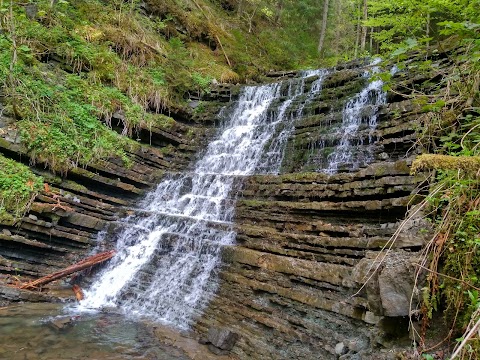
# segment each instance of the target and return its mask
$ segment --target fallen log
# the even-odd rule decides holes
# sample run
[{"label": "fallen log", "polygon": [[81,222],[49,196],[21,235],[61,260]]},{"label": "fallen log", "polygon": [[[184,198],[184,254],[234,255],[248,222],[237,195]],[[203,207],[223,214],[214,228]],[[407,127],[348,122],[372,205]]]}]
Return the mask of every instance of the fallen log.
[{"label": "fallen log", "polygon": [[64,269],[43,277],[33,281],[31,281],[20,286],[17,286],[21,289],[35,289],[50,282],[66,277],[71,274],[75,273],[106,261],[113,257],[116,251],[113,250],[94,255]]}]

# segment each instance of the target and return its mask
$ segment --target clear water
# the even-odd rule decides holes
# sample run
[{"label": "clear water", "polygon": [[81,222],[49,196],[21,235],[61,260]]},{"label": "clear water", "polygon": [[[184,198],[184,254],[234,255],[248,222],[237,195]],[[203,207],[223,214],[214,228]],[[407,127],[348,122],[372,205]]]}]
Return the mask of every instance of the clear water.
[{"label": "clear water", "polygon": [[[303,107],[321,87],[324,71],[318,70],[305,73],[298,79],[256,87],[245,87],[235,107],[222,112],[224,124],[215,140],[211,142],[201,158],[197,161],[192,172],[168,177],[157,186],[156,190],[150,193],[139,207],[142,214],[125,219],[125,230],[116,235],[117,254],[85,293],[86,297],[79,307],[83,310],[117,306],[127,314],[147,317],[153,320],[172,324],[179,328],[188,328],[196,316],[200,314],[217,289],[217,273],[221,264],[221,248],[233,244],[236,235],[232,228],[234,210],[235,190],[241,177],[259,172],[268,173],[278,171],[288,136],[293,129],[293,120],[300,115]],[[305,79],[311,76],[317,76],[309,93],[305,94]],[[295,101],[304,101],[295,111],[288,111]]]},{"label": "clear water", "polygon": [[60,329],[52,325],[52,321],[71,318],[62,311],[61,305],[55,304],[36,304],[32,303],[0,309],[0,359],[17,360],[79,360],[83,359],[108,360],[185,360],[189,358],[184,352],[162,343],[155,334],[152,327],[142,323],[130,321],[123,316],[100,313],[75,316],[71,323]]}]

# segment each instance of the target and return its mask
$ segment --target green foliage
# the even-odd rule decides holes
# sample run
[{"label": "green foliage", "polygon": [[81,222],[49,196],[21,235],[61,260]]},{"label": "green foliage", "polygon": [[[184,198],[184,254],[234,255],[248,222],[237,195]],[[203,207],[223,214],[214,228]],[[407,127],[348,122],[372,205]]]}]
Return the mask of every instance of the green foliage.
[{"label": "green foliage", "polygon": [[117,101],[120,107],[124,103],[127,116],[133,121],[138,121],[138,107],[128,102],[122,94],[107,88],[92,86],[89,92],[84,91],[87,86],[86,82],[75,75],[67,75],[64,82],[57,77],[51,80],[45,77],[41,70],[28,69],[16,78],[15,95],[15,106],[22,119],[17,124],[22,139],[33,161],[43,162],[55,171],[64,172],[81,164],[86,165],[91,162],[107,156],[116,155],[126,159],[125,150],[130,146],[127,138],[122,137],[105,127],[99,119],[99,114],[114,110],[113,108],[106,109],[92,105],[97,96],[113,104]]},{"label": "green foliage", "polygon": [[8,219],[9,217],[16,218],[21,217],[27,210],[29,205],[43,185],[43,179],[33,174],[28,167],[17,162],[6,158],[0,152],[0,218]]},{"label": "green foliage", "polygon": [[200,94],[208,93],[210,90],[210,86],[212,82],[212,77],[208,76],[209,75],[205,76],[195,71],[192,75],[192,80],[196,90]]},{"label": "green foliage", "polygon": [[473,287],[480,287],[480,205],[480,188],[477,181],[468,179],[452,182],[452,174],[445,174],[444,182],[450,182],[449,194],[444,194],[442,200],[455,202],[444,206],[449,212],[449,224],[451,232],[451,236],[448,241],[444,257],[445,271],[448,275],[457,279],[463,279],[463,284],[449,279],[445,280],[445,292],[448,309],[452,318],[460,308],[459,327],[463,328],[467,325],[473,313],[478,308],[478,293]]},{"label": "green foliage", "polygon": [[[298,20],[306,17],[314,23],[321,7],[313,0],[298,2],[286,1],[280,9],[276,0],[247,0],[243,8],[231,13],[225,12],[219,5],[207,0],[199,0],[194,8],[172,0],[151,4],[152,14],[146,18],[139,10],[139,2],[114,1],[106,3],[98,0],[63,1],[37,0],[38,13],[28,17],[23,3],[12,3],[13,18],[10,13],[10,2],[6,1],[0,11],[0,46],[4,51],[0,51],[0,78],[7,111],[17,118],[16,128],[33,162],[41,162],[54,171],[64,173],[79,165],[83,166],[112,155],[121,157],[128,163],[128,150],[135,144],[121,134],[132,137],[139,127],[172,127],[172,120],[155,114],[171,106],[182,107],[189,94],[204,94],[209,92],[212,80],[235,82],[240,80],[239,72],[243,77],[256,77],[260,69],[291,68],[314,64],[316,60],[316,29]],[[187,31],[176,31],[180,23]]]},{"label": "green foliage", "polygon": [[409,51],[425,49],[424,45],[436,41],[442,40],[447,36],[459,36],[463,39],[468,38],[478,38],[478,29],[480,21],[480,5],[478,1],[461,0],[457,1],[437,0],[422,1],[418,0],[402,0],[398,1],[388,0],[369,0],[368,5],[368,19],[364,21],[363,25],[371,29],[371,36],[380,46],[381,51],[390,52],[391,56],[400,57]]},{"label": "green foliage", "polygon": [[[463,332],[476,315],[480,304],[478,289],[480,285],[480,184],[478,180],[478,160],[480,153],[480,116],[468,110],[466,114],[458,118],[459,122],[456,126],[450,126],[451,131],[440,138],[438,152],[447,153],[451,156],[431,155],[423,155],[424,158],[429,156],[436,161],[432,163],[437,171],[436,184],[428,198],[434,215],[433,220],[436,226],[438,234],[432,241],[435,245],[431,249],[429,256],[434,274],[440,272],[446,276],[428,276],[429,286],[424,297],[424,314],[430,318],[440,304],[445,308],[446,319],[456,334]],[[476,358],[480,353],[479,341],[469,341],[468,351]],[[440,100],[427,110],[441,114],[445,113],[446,104]]]}]

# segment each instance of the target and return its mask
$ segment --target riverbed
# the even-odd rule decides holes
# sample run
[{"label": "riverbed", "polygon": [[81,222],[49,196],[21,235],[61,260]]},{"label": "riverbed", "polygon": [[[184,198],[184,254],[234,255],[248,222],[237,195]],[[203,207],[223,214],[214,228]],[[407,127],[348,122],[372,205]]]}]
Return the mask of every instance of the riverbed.
[{"label": "riverbed", "polygon": [[62,304],[40,303],[29,303],[9,306],[0,309],[0,359],[17,360],[65,360],[70,359],[121,360],[174,360],[207,359],[213,356],[205,346],[201,345],[190,335],[186,333],[180,333],[166,326],[127,318],[123,315],[112,312],[75,313],[72,309]]}]

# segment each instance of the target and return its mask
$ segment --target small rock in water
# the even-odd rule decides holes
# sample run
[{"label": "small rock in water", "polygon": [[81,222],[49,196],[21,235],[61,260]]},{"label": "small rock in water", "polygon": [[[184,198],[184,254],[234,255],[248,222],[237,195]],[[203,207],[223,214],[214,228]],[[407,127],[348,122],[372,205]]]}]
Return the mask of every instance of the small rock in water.
[{"label": "small rock in water", "polygon": [[101,308],[101,312],[104,313],[111,314],[115,314],[119,313],[119,311],[117,307],[111,306],[105,306]]},{"label": "small rock in water", "polygon": [[73,325],[73,321],[72,318],[68,317],[61,317],[63,318],[58,318],[51,321],[50,324],[51,325],[56,329],[58,330],[62,330],[67,328]]},{"label": "small rock in water", "polygon": [[210,328],[208,332],[207,338],[210,343],[216,347],[220,349],[229,351],[233,348],[239,337],[239,335],[227,329],[217,328]]},{"label": "small rock in water", "polygon": [[347,348],[343,342],[339,342],[335,347],[335,353],[338,355],[342,355],[346,353],[347,352]]}]

